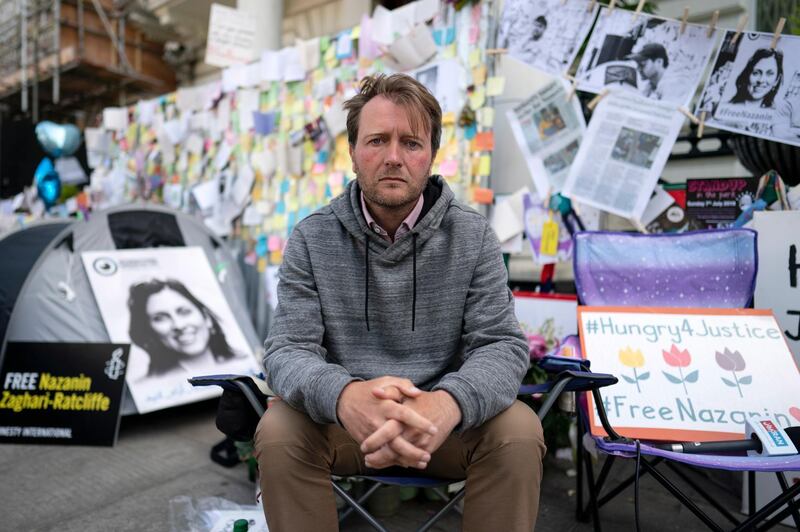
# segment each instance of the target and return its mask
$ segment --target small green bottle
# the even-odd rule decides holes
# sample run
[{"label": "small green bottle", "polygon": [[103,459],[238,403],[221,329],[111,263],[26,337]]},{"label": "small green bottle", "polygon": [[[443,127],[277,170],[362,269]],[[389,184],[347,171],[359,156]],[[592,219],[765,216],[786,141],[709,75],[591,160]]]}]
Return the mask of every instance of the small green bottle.
[{"label": "small green bottle", "polygon": [[245,519],[239,519],[234,522],[233,527],[233,532],[247,532],[249,527],[249,522]]}]

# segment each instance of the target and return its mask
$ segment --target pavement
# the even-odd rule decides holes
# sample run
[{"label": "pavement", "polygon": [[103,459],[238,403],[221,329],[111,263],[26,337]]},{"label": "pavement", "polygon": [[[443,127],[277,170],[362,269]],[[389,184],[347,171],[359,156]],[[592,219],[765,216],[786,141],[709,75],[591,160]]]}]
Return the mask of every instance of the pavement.
[{"label": "pavement", "polygon": [[[112,448],[39,445],[0,445],[0,531],[106,532],[111,531],[180,531],[180,526],[173,527],[170,515],[182,502],[191,501],[196,507],[220,499],[245,506],[254,504],[255,490],[244,463],[228,469],[209,460],[210,447],[223,438],[214,425],[216,400],[143,415],[122,418],[117,444]],[[577,522],[574,517],[575,479],[569,475],[570,462],[549,457],[546,461],[537,531],[590,531],[592,524]],[[649,532],[706,530],[698,520],[650,478],[643,476],[640,487],[641,529]],[[413,531],[436,511],[438,503],[429,501],[421,492],[416,498],[402,503],[397,513],[380,521],[391,531]],[[634,530],[633,487],[600,510],[604,530]],[[708,493],[716,495],[725,506],[738,515],[739,501],[735,491],[742,481],[732,477],[701,480]],[[432,531],[460,530],[460,516],[452,511]],[[366,532],[373,530],[359,516],[348,517],[341,530]],[[629,463],[610,476],[619,479],[631,472]],[[713,512],[706,504],[700,501],[700,508]],[[779,526],[775,530],[785,532],[791,528]]]}]

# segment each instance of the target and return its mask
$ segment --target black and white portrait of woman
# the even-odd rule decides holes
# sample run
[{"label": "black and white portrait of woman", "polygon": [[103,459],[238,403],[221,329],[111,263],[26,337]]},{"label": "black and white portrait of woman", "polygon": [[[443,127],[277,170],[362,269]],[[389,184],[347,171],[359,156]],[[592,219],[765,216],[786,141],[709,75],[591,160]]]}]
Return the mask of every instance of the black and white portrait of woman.
[{"label": "black and white portrait of woman", "polygon": [[181,372],[192,375],[200,371],[213,371],[214,367],[242,355],[237,355],[226,339],[218,318],[213,311],[196,297],[179,281],[172,279],[163,280],[153,279],[131,285],[128,306],[130,313],[129,335],[132,343],[144,350],[150,356],[147,377],[163,376]]},{"label": "black and white portrait of woman", "polygon": [[231,288],[214,272],[224,270],[225,265],[215,264],[213,268],[206,252],[200,247],[149,248],[85,252],[81,255],[88,278],[109,339],[114,342],[131,344],[126,383],[138,411],[143,413],[218,396],[218,390],[192,387],[188,382],[190,377],[214,374],[256,374],[262,371],[256,355],[260,342],[249,321],[246,309],[236,300]]},{"label": "black and white portrait of woman", "polygon": [[735,82],[736,92],[729,103],[765,108],[772,108],[783,80],[783,55],[782,51],[766,48],[759,48],[754,52],[737,77]]}]

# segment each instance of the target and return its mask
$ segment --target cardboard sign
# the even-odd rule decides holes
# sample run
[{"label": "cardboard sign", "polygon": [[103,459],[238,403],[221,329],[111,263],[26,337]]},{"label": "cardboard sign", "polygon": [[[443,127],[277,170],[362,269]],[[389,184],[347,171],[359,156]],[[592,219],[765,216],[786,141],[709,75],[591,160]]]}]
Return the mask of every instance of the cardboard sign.
[{"label": "cardboard sign", "polygon": [[[613,374],[619,378],[619,383],[601,390],[609,420],[614,428],[623,436],[655,440],[713,441],[743,438],[746,420],[772,416],[783,428],[800,423],[800,373],[774,316],[769,310],[587,307],[577,309],[583,356],[591,361],[593,371]],[[604,435],[590,394],[591,430],[593,435]]]},{"label": "cardboard sign", "polygon": [[753,226],[758,232],[758,251],[759,261],[754,300],[754,307],[772,309],[792,351],[796,360],[800,363],[800,235],[797,230],[800,225],[800,211],[784,211],[780,212],[755,212]]},{"label": "cardboard sign", "polygon": [[113,446],[116,440],[119,423],[119,412],[128,359],[128,345],[117,344],[53,343],[32,343],[10,342],[7,346],[3,368],[0,374],[0,443],[22,443]]}]

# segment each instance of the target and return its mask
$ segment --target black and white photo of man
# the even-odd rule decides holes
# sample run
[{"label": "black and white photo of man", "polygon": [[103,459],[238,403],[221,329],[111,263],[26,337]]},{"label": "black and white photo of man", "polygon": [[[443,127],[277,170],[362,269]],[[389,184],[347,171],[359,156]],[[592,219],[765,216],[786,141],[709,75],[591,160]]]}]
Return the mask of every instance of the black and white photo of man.
[{"label": "black and white photo of man", "polygon": [[670,79],[668,75],[669,59],[666,49],[663,45],[656,43],[647,43],[638,52],[630,54],[626,57],[636,62],[638,72],[643,81],[639,88],[641,93],[646,97],[660,100],[664,99],[672,100],[673,96],[678,97],[684,89],[681,85]]}]

